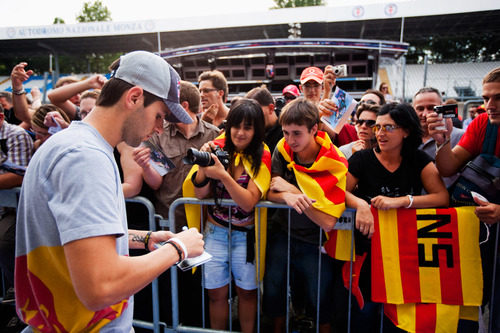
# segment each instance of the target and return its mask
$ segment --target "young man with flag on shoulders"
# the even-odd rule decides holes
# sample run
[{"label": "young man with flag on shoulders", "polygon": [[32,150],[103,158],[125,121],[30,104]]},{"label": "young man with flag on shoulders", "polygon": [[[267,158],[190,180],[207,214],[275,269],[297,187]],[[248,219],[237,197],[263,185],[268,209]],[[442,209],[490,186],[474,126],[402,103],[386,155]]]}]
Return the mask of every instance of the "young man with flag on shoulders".
[{"label": "young man with flag on shoulders", "polygon": [[[302,97],[286,105],[280,116],[284,137],[277,145],[272,157],[272,178],[268,199],[275,202],[285,203],[292,208],[289,221],[293,221],[288,229],[287,221],[288,211],[280,209],[272,218],[280,227],[280,231],[270,236],[268,243],[266,273],[264,280],[264,310],[272,318],[275,332],[285,331],[287,255],[287,229],[291,232],[290,254],[292,274],[301,275],[306,283],[305,290],[307,304],[315,308],[317,303],[318,259],[318,245],[323,232],[331,232],[335,224],[345,208],[345,193],[347,161],[339,150],[331,142],[327,134],[318,130],[319,114],[316,106]],[[333,259],[322,253],[321,258],[320,312],[319,317],[320,331],[329,331],[334,312],[332,296],[333,280],[335,276]]]}]

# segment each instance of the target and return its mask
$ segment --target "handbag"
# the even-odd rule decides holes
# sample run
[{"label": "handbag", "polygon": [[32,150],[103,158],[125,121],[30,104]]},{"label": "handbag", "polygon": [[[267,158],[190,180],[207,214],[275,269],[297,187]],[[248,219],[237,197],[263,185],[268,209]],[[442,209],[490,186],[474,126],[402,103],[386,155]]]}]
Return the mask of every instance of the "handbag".
[{"label": "handbag", "polygon": [[500,204],[500,159],[494,155],[495,149],[497,142],[497,136],[498,126],[491,124],[489,119],[482,148],[482,153],[464,166],[459,177],[449,189],[450,197],[450,206],[454,207],[459,206],[473,206],[478,205],[474,202],[471,191],[477,192],[482,195],[490,202]]}]

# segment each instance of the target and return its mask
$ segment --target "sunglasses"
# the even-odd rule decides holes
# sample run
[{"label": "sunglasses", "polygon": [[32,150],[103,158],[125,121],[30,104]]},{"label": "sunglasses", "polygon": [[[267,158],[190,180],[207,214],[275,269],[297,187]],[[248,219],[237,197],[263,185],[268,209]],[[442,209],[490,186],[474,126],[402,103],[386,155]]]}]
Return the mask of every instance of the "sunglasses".
[{"label": "sunglasses", "polygon": [[391,133],[395,130],[399,128],[400,128],[400,126],[389,124],[384,125],[376,124],[372,129],[375,134],[379,132],[381,129],[385,132],[387,132]]},{"label": "sunglasses", "polygon": [[361,125],[366,124],[366,126],[371,128],[371,127],[375,126],[376,121],[374,120],[368,120],[362,119],[358,119],[357,121],[356,119],[356,124],[360,126],[363,126]]},{"label": "sunglasses", "polygon": [[285,100],[292,100],[296,99],[296,97],[292,95],[286,95],[284,96]]}]

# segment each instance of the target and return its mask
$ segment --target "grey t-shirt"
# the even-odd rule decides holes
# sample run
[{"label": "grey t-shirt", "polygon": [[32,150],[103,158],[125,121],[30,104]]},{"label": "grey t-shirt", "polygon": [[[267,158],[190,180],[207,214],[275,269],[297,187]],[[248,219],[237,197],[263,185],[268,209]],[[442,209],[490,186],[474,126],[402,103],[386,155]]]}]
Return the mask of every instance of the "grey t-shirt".
[{"label": "grey t-shirt", "polygon": [[25,175],[19,202],[16,239],[16,304],[18,313],[30,326],[37,327],[41,325],[52,330],[71,331],[83,331],[89,327],[102,332],[130,332],[133,314],[133,298],[126,299],[105,309],[94,311],[87,309],[81,302],[75,292],[65,259],[63,245],[76,240],[105,235],[116,235],[116,250],[119,255],[128,255],[127,225],[123,192],[117,166],[113,157],[113,149],[93,126],[80,122],[73,122],[69,128],[54,135],[41,146],[32,159]]}]

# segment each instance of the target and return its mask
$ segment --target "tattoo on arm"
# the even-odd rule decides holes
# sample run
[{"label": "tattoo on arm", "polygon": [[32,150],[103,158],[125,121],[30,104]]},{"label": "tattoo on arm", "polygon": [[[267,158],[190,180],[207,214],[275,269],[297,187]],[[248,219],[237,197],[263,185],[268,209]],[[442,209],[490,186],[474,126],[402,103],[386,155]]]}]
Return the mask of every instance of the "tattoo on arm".
[{"label": "tattoo on arm", "polygon": [[145,236],[134,234],[129,234],[129,238],[130,238],[132,242],[136,242],[144,244],[145,238]]}]

